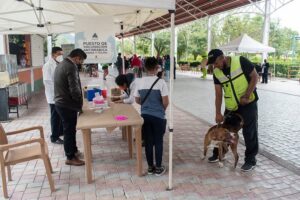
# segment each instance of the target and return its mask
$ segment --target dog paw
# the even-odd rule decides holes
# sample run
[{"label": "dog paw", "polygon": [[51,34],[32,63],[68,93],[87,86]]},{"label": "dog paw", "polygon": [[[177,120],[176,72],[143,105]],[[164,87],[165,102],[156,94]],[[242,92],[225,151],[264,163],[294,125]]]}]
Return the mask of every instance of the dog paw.
[{"label": "dog paw", "polygon": [[201,157],[201,160],[204,160],[205,158],[205,156],[203,154]]},{"label": "dog paw", "polygon": [[221,162],[218,163],[218,164],[220,168],[223,168],[224,166],[225,165]]}]

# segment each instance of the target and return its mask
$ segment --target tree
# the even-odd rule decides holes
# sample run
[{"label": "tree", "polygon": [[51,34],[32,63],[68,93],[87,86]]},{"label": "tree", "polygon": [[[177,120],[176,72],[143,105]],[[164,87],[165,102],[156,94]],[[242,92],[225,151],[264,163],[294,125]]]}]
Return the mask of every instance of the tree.
[{"label": "tree", "polygon": [[164,55],[169,54],[170,50],[170,32],[162,31],[164,32],[161,32],[157,33],[154,42],[154,46],[157,53],[157,55]]},{"label": "tree", "polygon": [[59,34],[52,34],[51,39],[52,45],[51,43],[52,47],[56,46],[56,41],[58,40]]},{"label": "tree", "polygon": [[191,24],[189,28],[190,30],[188,45],[188,52],[193,55],[194,60],[196,60],[197,56],[202,55],[206,53],[207,45],[207,37],[206,39],[207,32],[205,26],[205,21],[203,20],[198,20]]},{"label": "tree", "polygon": [[276,55],[278,59],[281,55],[288,55],[289,51],[291,51],[292,46],[293,36],[298,35],[298,31],[294,31],[288,28],[281,28],[279,24],[279,21],[275,21],[277,22],[272,22],[270,26],[270,35],[269,44],[276,49]]},{"label": "tree", "polygon": [[212,45],[214,48],[223,45],[240,36],[245,33],[246,33],[251,37],[258,41],[262,41],[262,34],[263,20],[262,16],[257,15],[253,17],[251,17],[247,14],[248,15],[239,15],[231,16],[233,15],[226,16],[223,22],[220,21],[220,19],[215,19],[218,21],[214,24],[212,32],[213,38],[213,43]]},{"label": "tree", "polygon": [[151,46],[151,39],[149,34],[145,34],[143,35],[137,36],[136,39],[136,47],[138,55],[150,56],[149,55],[149,54]]},{"label": "tree", "polygon": [[[237,37],[238,37],[244,33],[246,33],[251,37],[258,41],[262,41],[263,29],[263,17],[259,15],[252,16],[248,15],[240,15],[236,16],[227,16],[222,23],[219,18],[214,19],[219,22],[213,24],[212,35],[213,39],[212,46],[213,48],[217,48],[217,47],[225,44]],[[292,38],[294,35],[298,35],[298,31],[294,31],[289,28],[281,28],[279,21],[271,21],[270,26],[269,45],[275,48],[277,57],[278,58],[283,55],[287,55],[291,49],[292,43]]]},{"label": "tree", "polygon": [[188,34],[186,30],[179,30],[178,32],[178,36],[177,40],[178,44],[177,49],[177,59],[179,62],[184,54],[185,53],[186,53],[188,45],[187,47],[187,43],[188,41],[187,34]]},{"label": "tree", "polygon": [[[125,38],[124,39],[124,55],[132,55],[133,53],[133,42],[131,41],[129,40],[131,39]],[[118,40],[120,41],[117,41],[117,48],[118,52],[122,52],[122,40]]]}]

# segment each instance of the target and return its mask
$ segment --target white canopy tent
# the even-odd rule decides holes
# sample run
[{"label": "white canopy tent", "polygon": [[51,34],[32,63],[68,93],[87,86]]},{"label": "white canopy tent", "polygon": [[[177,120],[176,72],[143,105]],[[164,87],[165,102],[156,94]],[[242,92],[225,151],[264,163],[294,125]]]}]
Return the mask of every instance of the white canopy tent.
[{"label": "white canopy tent", "polygon": [[[156,3],[149,4],[150,0],[144,1],[139,1],[139,4],[135,4],[138,0],[129,0],[125,1],[117,0],[112,1],[104,0],[79,1],[73,0],[73,2],[47,0],[1,0],[0,13],[0,33],[5,34],[42,34],[63,33],[74,32],[74,16],[77,15],[93,16],[106,15],[112,15],[116,24],[123,22],[124,32],[131,30],[131,29],[141,25],[146,22],[161,16],[167,13],[166,8],[171,9],[171,8],[175,9],[175,2],[172,7],[170,2],[174,2],[174,0],[152,1]],[[120,34],[120,26],[116,26],[116,33]],[[159,3],[162,7],[157,7]],[[106,5],[108,4],[115,4],[113,5]]]},{"label": "white canopy tent", "polygon": [[[113,16],[115,24],[116,24],[120,27],[116,33],[123,33],[148,21],[152,20],[169,12],[171,13],[171,44],[170,57],[174,58],[175,30],[175,0],[113,0],[115,1],[107,0],[36,0],[1,0],[0,15],[0,34],[45,34],[74,32],[74,16],[83,15],[87,16],[108,15]],[[172,181],[173,129],[173,108],[172,104],[173,82],[173,76],[170,76],[170,86],[169,97],[170,99],[169,114],[169,184],[168,189],[172,189]],[[172,59],[170,61],[170,66],[175,66],[174,65],[174,59]],[[171,67],[170,74],[174,74],[174,68]],[[124,60],[123,62],[123,69],[124,67]]]},{"label": "white canopy tent", "polygon": [[[220,49],[225,52],[240,53],[275,53],[275,48],[268,46],[265,45],[257,41],[250,37],[246,34],[244,34],[239,37],[233,40],[226,44],[219,47],[219,49]],[[274,59],[274,74],[276,74],[276,70],[275,61]]]},{"label": "white canopy tent", "polygon": [[267,46],[253,39],[246,34],[244,34],[239,37],[233,40],[226,44],[219,47],[219,49],[220,49],[225,52],[244,53],[268,53],[275,52],[275,49],[272,47]]}]

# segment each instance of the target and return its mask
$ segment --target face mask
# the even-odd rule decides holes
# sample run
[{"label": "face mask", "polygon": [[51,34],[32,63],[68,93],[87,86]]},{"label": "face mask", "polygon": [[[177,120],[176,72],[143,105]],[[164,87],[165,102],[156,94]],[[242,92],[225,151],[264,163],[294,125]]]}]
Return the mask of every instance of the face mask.
[{"label": "face mask", "polygon": [[63,57],[64,56],[61,55],[57,56],[55,60],[58,62],[62,62],[63,61]]}]

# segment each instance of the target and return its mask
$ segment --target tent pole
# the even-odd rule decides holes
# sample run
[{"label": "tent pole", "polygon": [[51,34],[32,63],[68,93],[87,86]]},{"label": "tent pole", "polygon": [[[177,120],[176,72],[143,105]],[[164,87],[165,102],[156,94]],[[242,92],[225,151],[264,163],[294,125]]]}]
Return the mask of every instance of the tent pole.
[{"label": "tent pole", "polygon": [[152,58],[154,55],[154,51],[155,47],[154,49],[155,34],[154,32],[151,32],[151,54]]},{"label": "tent pole", "polygon": [[122,54],[121,52],[122,56],[122,71],[124,75],[125,73],[125,66],[124,53],[124,38],[122,35]]},{"label": "tent pole", "polygon": [[121,38],[122,36],[121,44],[122,48],[121,49],[122,66],[122,74],[125,74],[125,67],[124,52],[124,33],[123,26],[123,22],[121,22]]},{"label": "tent pole", "polygon": [[172,101],[173,89],[173,85],[174,75],[173,77],[174,71],[174,57],[175,37],[175,10],[169,10],[169,13],[171,13],[171,39],[170,44],[171,42],[170,55],[170,78],[169,82],[170,86],[169,99],[170,97],[169,116],[169,182],[167,190],[172,190],[173,188],[172,184],[173,166],[173,106]]},{"label": "tent pole", "polygon": [[274,71],[274,77],[276,77],[276,70],[275,57],[275,51],[273,54],[274,56],[273,57]]}]

